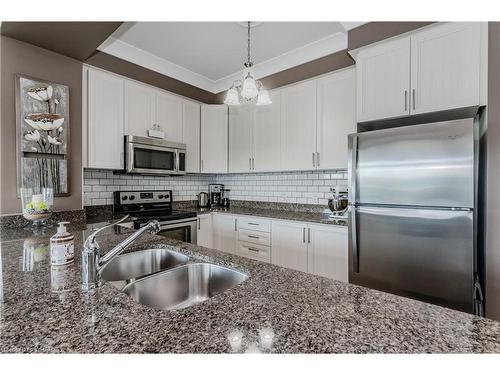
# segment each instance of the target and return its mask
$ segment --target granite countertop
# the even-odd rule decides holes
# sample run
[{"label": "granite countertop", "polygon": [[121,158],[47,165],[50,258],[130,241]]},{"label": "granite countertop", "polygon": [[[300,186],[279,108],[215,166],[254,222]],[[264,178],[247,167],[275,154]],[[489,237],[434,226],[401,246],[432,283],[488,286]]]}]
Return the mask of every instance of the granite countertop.
[{"label": "granite countertop", "polygon": [[[140,305],[107,282],[94,292],[82,292],[81,287],[80,254],[84,237],[90,227],[84,225],[69,228],[75,235],[75,262],[69,265],[51,268],[48,261],[48,237],[55,232],[55,227],[37,235],[23,229],[3,231],[1,244],[0,307],[0,352],[89,353],[143,353],[147,352],[214,353],[233,352],[227,336],[237,331],[243,333],[242,346],[235,352],[258,351],[280,353],[397,353],[500,352],[500,323],[429,304],[284,268],[157,236],[146,235],[129,250],[156,247],[166,247],[185,253],[194,261],[208,261],[232,267],[250,274],[248,280],[200,304],[179,311],[161,311]],[[127,235],[108,230],[97,236],[103,253]],[[260,343],[259,333],[263,328],[275,334],[270,347]]]},{"label": "granite countertop", "polygon": [[347,219],[335,219],[328,217],[331,212],[327,211],[324,212],[310,211],[284,210],[280,209],[266,209],[258,207],[246,207],[232,206],[229,208],[199,208],[195,207],[191,209],[187,209],[185,210],[195,211],[199,214],[218,212],[239,215],[244,215],[294,221],[310,222],[323,224],[327,224],[341,226],[347,226]]}]

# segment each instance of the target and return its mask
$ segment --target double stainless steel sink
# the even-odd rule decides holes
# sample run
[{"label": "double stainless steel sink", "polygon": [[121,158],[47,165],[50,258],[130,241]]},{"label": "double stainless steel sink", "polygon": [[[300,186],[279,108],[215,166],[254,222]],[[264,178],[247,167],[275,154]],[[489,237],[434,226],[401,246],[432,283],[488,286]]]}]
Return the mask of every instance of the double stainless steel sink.
[{"label": "double stainless steel sink", "polygon": [[233,269],[209,263],[187,263],[190,258],[180,253],[166,249],[148,249],[118,256],[103,270],[102,278],[109,282],[128,295],[137,302],[155,308],[165,310],[173,310],[185,308],[204,301],[233,287],[248,279],[248,275]]}]

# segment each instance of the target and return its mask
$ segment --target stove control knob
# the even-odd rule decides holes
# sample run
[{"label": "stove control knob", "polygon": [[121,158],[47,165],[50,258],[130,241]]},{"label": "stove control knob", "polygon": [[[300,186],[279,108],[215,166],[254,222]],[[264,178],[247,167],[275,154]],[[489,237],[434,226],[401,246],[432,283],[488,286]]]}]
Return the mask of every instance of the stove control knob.
[{"label": "stove control knob", "polygon": [[130,195],[129,198],[129,200],[134,200],[135,198],[135,196],[134,195]]},{"label": "stove control knob", "polygon": [[165,199],[168,199],[169,197],[168,193],[167,195],[164,196]]},{"label": "stove control knob", "polygon": [[161,199],[165,196],[162,195],[159,195],[158,198]]},{"label": "stove control knob", "polygon": [[124,201],[128,199],[128,197],[127,196],[123,196],[120,198]]}]

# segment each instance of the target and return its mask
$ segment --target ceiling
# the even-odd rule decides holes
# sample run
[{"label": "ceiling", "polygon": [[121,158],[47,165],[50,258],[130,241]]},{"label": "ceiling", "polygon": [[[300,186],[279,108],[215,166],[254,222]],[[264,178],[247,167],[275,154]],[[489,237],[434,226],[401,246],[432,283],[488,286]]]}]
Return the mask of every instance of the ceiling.
[{"label": "ceiling", "polygon": [[[214,93],[227,89],[235,79],[240,79],[246,57],[247,29],[236,22],[126,22],[115,31],[98,49],[107,53]],[[261,22],[251,29],[251,52],[252,60],[255,64],[253,71],[257,79],[284,70],[347,48],[347,31],[362,24],[362,22]]]}]

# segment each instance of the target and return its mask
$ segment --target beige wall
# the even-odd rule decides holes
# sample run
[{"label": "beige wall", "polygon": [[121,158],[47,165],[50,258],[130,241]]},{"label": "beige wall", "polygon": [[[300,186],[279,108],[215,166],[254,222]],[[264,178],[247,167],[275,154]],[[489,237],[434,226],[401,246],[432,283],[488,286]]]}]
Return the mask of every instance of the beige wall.
[{"label": "beige wall", "polygon": [[500,173],[499,169],[500,161],[500,73],[498,69],[500,65],[500,22],[489,22],[488,48],[488,112],[486,144],[487,171],[486,196],[486,218],[487,222],[486,235],[486,316],[500,321]]},{"label": "beige wall", "polygon": [[21,204],[16,195],[16,123],[15,100],[15,74],[23,74],[48,81],[52,81],[69,86],[70,98],[70,121],[71,131],[69,164],[70,172],[70,197],[55,198],[54,206],[56,210],[70,210],[82,208],[82,103],[82,63],[71,58],[22,42],[7,37],[1,36],[0,62],[1,66],[1,112],[0,137],[1,147],[0,214],[12,214],[21,212]]}]

